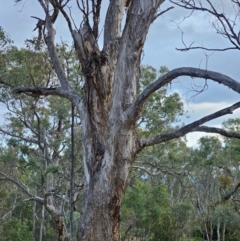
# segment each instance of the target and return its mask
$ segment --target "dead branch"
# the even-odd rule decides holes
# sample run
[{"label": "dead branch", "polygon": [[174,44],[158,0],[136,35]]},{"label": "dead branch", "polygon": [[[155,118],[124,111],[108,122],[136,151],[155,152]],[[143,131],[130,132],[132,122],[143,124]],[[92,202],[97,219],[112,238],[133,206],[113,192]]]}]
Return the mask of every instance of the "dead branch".
[{"label": "dead branch", "polygon": [[212,23],[213,28],[215,29],[217,34],[219,34],[228,39],[230,42],[234,47],[218,48],[214,49],[212,48],[206,48],[199,46],[194,46],[192,47],[191,45],[185,48],[177,48],[177,50],[184,51],[186,51],[194,49],[203,49],[209,51],[224,51],[233,49],[237,49],[240,50],[240,41],[239,36],[236,31],[236,20],[240,13],[240,6],[239,2],[235,1],[231,1],[237,6],[238,11],[236,11],[235,16],[231,18],[226,15],[222,9],[222,11],[218,10],[216,6],[210,1],[212,0],[206,0],[206,3],[208,3],[208,6],[205,6],[201,1],[191,0],[170,0],[170,2],[182,8],[189,9],[187,10],[193,11],[197,11],[206,12],[213,16],[216,19]]}]

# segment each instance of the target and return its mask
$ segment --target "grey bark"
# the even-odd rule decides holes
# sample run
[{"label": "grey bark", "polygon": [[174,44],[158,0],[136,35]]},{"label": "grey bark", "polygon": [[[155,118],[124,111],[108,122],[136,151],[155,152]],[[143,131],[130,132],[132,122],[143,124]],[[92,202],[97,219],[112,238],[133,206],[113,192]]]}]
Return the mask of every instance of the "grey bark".
[{"label": "grey bark", "polygon": [[43,204],[41,214],[41,221],[39,235],[39,241],[42,241],[43,239],[43,232],[44,228],[45,216],[45,208]]},{"label": "grey bark", "polygon": [[[85,176],[83,201],[81,209],[81,218],[78,233],[78,241],[120,241],[120,208],[122,196],[128,185],[128,176],[137,153],[145,147],[174,139],[193,131],[212,131],[216,133],[221,131],[216,128],[211,129],[201,124],[223,115],[228,114],[240,107],[239,103],[194,122],[172,133],[157,136],[150,139],[138,139],[136,133],[136,123],[145,102],[150,95],[179,76],[187,76],[208,79],[227,86],[240,94],[240,84],[226,75],[196,68],[180,68],[173,70],[161,77],[148,87],[137,97],[137,93],[140,76],[140,63],[142,50],[150,26],[158,14],[157,10],[164,0],[132,0],[126,11],[126,21],[122,29],[121,25],[123,13],[125,8],[125,0],[110,0],[105,21],[104,36],[104,45],[102,50],[99,49],[96,36],[96,25],[94,32],[90,25],[88,8],[82,8],[85,18],[81,28],[73,30],[69,19],[60,3],[57,6],[67,21],[74,43],[76,54],[82,69],[85,82],[82,96],[71,87],[58,59],[54,41],[55,32],[52,21],[46,6],[43,1],[39,0],[46,14],[46,42],[51,60],[59,80],[60,87],[56,88],[28,87],[15,88],[15,93],[24,93],[42,95],[58,95],[69,99],[75,106],[81,118],[82,128],[84,174]],[[55,209],[50,199],[47,208],[50,213]],[[230,132],[222,131],[226,135],[231,135]],[[52,4],[55,8],[57,4]]]}]

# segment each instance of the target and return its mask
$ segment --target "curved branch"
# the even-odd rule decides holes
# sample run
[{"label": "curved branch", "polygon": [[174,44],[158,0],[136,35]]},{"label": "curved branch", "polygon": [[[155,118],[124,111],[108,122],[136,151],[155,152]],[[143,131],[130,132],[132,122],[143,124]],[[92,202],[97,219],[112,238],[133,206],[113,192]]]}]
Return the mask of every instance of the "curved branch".
[{"label": "curved branch", "polygon": [[240,183],[238,183],[235,187],[230,193],[223,197],[224,201],[226,201],[230,199],[238,190],[240,187]]},{"label": "curved branch", "polygon": [[149,96],[160,88],[169,83],[174,79],[181,76],[188,76],[193,78],[197,78],[210,79],[220,84],[222,84],[237,92],[238,93],[240,93],[240,83],[237,81],[231,78],[230,77],[220,73],[212,71],[189,67],[184,67],[182,68],[178,68],[168,72],[168,73],[160,77],[146,88],[142,92],[138,97],[134,103],[128,107],[125,113],[126,113],[126,118],[130,121],[136,121],[145,102]]},{"label": "curved branch", "polygon": [[240,134],[235,132],[231,132],[220,128],[204,126],[200,126],[196,128],[192,131],[201,132],[212,133],[219,134],[223,136],[231,138],[235,138],[240,139]]},{"label": "curved branch", "polygon": [[[67,22],[68,26],[69,29],[72,34],[72,32],[73,30],[71,21],[68,15],[64,9],[64,6],[69,2],[67,1],[62,7],[61,3],[55,0],[52,0],[50,1],[54,8],[54,12],[57,11],[59,11],[60,9],[60,11],[64,17]],[[57,14],[55,14],[53,13],[52,18]],[[55,20],[53,22],[53,18],[52,21],[53,23]]]},{"label": "curved branch", "polygon": [[79,112],[80,116],[80,118],[85,114],[85,110],[84,103],[82,96],[75,91],[74,90],[70,90],[70,91],[60,87],[56,88],[37,87],[33,86],[35,87],[29,86],[31,87],[18,87],[13,89],[13,93],[18,94],[24,93],[31,96],[35,97],[42,96],[46,96],[53,95],[62,97],[66,98],[72,102],[77,108]]},{"label": "curved branch", "polygon": [[[169,133],[165,134],[157,135],[155,137],[147,139],[138,139],[136,145],[137,143],[137,152],[141,151],[144,147],[153,145],[168,141],[174,139],[181,137],[187,134],[188,133],[195,131],[204,131],[210,130],[208,131],[209,133],[211,129],[207,127],[198,127],[201,125],[209,121],[228,114],[232,114],[235,109],[240,108],[240,102],[238,102],[233,105],[229,107],[223,109],[214,113],[204,117],[185,126],[174,132]],[[229,132],[222,130],[222,133],[226,135],[228,134],[228,137],[231,137],[240,138],[240,135],[235,135],[231,136]],[[221,134],[220,131],[218,133],[217,130],[219,128],[213,128],[212,131],[216,131],[212,133],[217,133]]]},{"label": "curved branch", "polygon": [[11,178],[4,173],[2,172],[0,172],[0,175],[4,176],[7,181],[11,182],[16,185],[19,189],[33,200],[34,200],[42,204],[44,203],[43,198],[39,197],[36,197],[27,191],[22,184]]}]

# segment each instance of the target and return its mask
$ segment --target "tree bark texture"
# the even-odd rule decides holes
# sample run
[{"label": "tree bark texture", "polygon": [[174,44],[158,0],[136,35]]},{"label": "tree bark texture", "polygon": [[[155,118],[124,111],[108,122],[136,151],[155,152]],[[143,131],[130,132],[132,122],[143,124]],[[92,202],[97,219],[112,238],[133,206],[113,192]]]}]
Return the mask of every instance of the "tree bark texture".
[{"label": "tree bark texture", "polygon": [[106,23],[104,35],[104,44],[103,51],[100,51],[97,45],[87,21],[79,31],[73,31],[73,37],[75,41],[75,45],[82,68],[85,79],[84,113],[82,117],[83,131],[83,141],[85,176],[85,186],[84,197],[78,234],[78,240],[99,241],[97,240],[115,241],[120,240],[120,207],[122,196],[127,186],[129,172],[135,156],[136,146],[135,148],[136,139],[134,123],[128,119],[125,110],[136,98],[138,83],[140,75],[139,69],[141,52],[149,26],[157,9],[162,1],[152,1],[152,3],[144,1],[134,1],[129,10],[123,32],[121,32],[121,24],[124,7],[123,1],[111,1],[109,7],[106,18]]},{"label": "tree bark texture", "polygon": [[[45,40],[53,66],[59,79],[60,87],[54,88],[30,87],[21,87],[16,89],[15,93],[29,92],[41,95],[58,95],[69,99],[76,107],[81,119],[82,127],[84,174],[85,174],[83,203],[82,203],[78,236],[78,241],[120,241],[120,207],[123,194],[128,184],[128,178],[135,155],[145,147],[180,137],[192,131],[202,131],[218,133],[228,136],[240,137],[237,133],[232,133],[216,128],[211,128],[201,125],[208,121],[231,112],[240,106],[238,103],[192,123],[174,132],[162,135],[158,135],[149,139],[138,139],[136,135],[136,123],[145,102],[150,95],[179,76],[197,77],[212,80],[225,85],[237,92],[240,93],[240,86],[238,82],[223,74],[197,68],[179,68],[171,71],[158,79],[137,96],[138,87],[140,76],[140,65],[142,49],[151,23],[161,14],[157,11],[164,0],[134,0],[130,1],[118,0],[110,0],[105,20],[103,47],[100,51],[98,44],[98,36],[99,10],[102,1],[86,1],[95,3],[93,10],[93,27],[90,23],[88,7],[81,9],[85,15],[83,23],[79,29],[73,29],[71,21],[64,9],[62,1],[54,0],[49,1],[54,9],[58,8],[67,21],[74,43],[76,54],[80,64],[84,78],[83,94],[78,93],[71,87],[59,61],[54,42],[55,29],[52,27],[56,17],[50,16],[47,6],[42,0],[38,0],[45,11],[46,17],[44,21],[46,34]],[[53,214],[54,220],[62,231],[61,216]],[[126,12],[126,20],[122,21],[124,12]],[[48,211],[50,212],[51,203],[48,204]]]}]

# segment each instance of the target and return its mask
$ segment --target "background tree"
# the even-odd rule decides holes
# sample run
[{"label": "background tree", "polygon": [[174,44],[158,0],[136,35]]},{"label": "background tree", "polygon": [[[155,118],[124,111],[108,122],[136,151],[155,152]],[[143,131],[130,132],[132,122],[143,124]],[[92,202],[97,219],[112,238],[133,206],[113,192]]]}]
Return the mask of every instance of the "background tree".
[{"label": "background tree", "polygon": [[[70,119],[70,104],[67,100],[57,101],[51,97],[45,98],[40,98],[37,96],[17,96],[13,95],[11,89],[15,86],[19,86],[19,83],[32,83],[37,86],[40,83],[44,83],[48,86],[54,86],[55,76],[48,58],[48,56],[44,50],[33,50],[28,43],[28,48],[19,50],[15,47],[10,48],[2,55],[3,63],[1,70],[8,84],[1,87],[0,101],[6,108],[6,124],[0,128],[0,132],[7,147],[3,149],[2,157],[3,163],[9,162],[12,172],[6,172],[2,169],[0,173],[4,180],[8,181],[16,185],[24,195],[21,201],[33,200],[33,225],[36,220],[34,217],[37,215],[41,216],[41,221],[39,232],[39,241],[44,237],[43,230],[46,217],[45,209],[51,217],[59,240],[68,240],[68,231],[70,207],[70,184],[71,180],[70,165],[71,154],[70,131],[71,120]],[[61,55],[62,65],[69,71],[69,79],[72,79],[72,84],[75,84],[74,76],[78,68],[71,51],[67,50],[67,46],[64,44],[58,46],[58,51]],[[81,163],[77,163],[75,167],[79,175],[74,181],[73,194],[74,203],[76,202],[78,194],[82,188],[81,171]],[[79,123],[75,127],[75,132],[78,133],[80,128]],[[81,153],[81,148],[75,154],[77,158]],[[35,224],[33,228],[33,232],[36,236]],[[80,135],[75,139],[81,142]],[[78,119],[76,115],[74,123]],[[36,202],[41,205],[36,206]]]},{"label": "background tree", "polygon": [[[39,19],[36,27],[39,31],[39,37],[36,42],[37,46],[43,36],[57,79],[56,86],[47,86],[43,83],[29,86],[20,86],[13,91],[17,94],[24,93],[32,95],[55,95],[69,99],[76,107],[82,123],[82,138],[84,171],[85,175],[83,201],[81,208],[81,215],[78,233],[78,240],[120,240],[120,208],[122,197],[128,185],[130,171],[137,154],[147,146],[158,144],[183,136],[191,131],[200,131],[211,132],[239,138],[239,134],[217,128],[202,126],[208,121],[230,113],[240,107],[239,102],[231,106],[204,117],[187,125],[166,133],[159,133],[153,137],[143,138],[137,136],[137,123],[145,102],[154,92],[170,83],[179,76],[185,76],[209,79],[225,85],[240,94],[239,83],[225,75],[204,69],[183,67],[172,70],[160,77],[138,94],[138,89],[141,73],[140,74],[141,55],[148,31],[155,19],[166,11],[158,12],[163,0],[149,1],[134,1],[113,0],[108,3],[107,13],[104,20],[103,39],[103,47],[99,49],[99,27],[101,12],[101,0],[95,1],[77,1],[78,8],[84,18],[80,27],[75,27],[75,22],[67,12],[70,1],[58,0],[51,0],[47,1],[37,0],[45,13],[44,19]],[[82,92],[75,88],[70,82],[67,74],[62,66],[55,42],[55,33],[54,24],[58,18],[61,13],[66,21],[74,43],[74,49],[81,67],[84,82]],[[238,2],[233,2],[238,8]],[[126,14],[126,18],[122,21],[124,14]],[[234,46],[240,43],[232,42]]]}]

